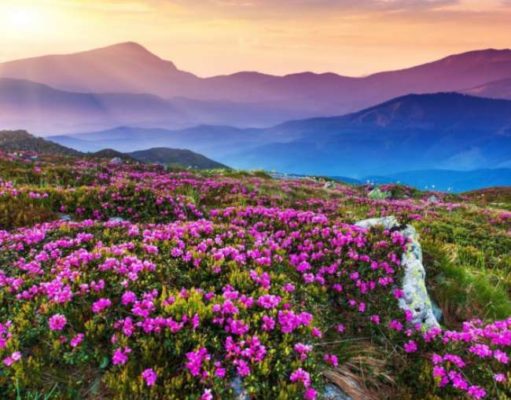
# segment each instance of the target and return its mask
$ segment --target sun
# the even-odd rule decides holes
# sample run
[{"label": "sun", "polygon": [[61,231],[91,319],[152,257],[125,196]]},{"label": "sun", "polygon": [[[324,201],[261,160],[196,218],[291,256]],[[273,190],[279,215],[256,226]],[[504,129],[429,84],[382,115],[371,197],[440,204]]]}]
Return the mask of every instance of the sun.
[{"label": "sun", "polygon": [[39,10],[33,7],[25,6],[16,6],[8,9],[4,15],[5,18],[11,29],[14,29],[26,31],[31,31],[35,30],[41,26],[42,20],[42,15]]}]

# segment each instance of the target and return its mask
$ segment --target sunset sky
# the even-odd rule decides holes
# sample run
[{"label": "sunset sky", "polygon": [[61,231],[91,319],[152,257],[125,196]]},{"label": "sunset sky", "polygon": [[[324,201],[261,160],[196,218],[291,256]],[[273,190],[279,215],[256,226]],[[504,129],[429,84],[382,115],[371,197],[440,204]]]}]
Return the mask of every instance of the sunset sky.
[{"label": "sunset sky", "polygon": [[34,0],[0,0],[0,61],[46,54],[74,52],[126,41],[136,41],[163,58],[173,60],[179,68],[204,76],[250,70],[279,74],[308,70],[316,72],[331,71],[348,75],[358,76],[377,71],[409,66],[436,59],[449,54],[475,49],[511,47],[511,0]]}]

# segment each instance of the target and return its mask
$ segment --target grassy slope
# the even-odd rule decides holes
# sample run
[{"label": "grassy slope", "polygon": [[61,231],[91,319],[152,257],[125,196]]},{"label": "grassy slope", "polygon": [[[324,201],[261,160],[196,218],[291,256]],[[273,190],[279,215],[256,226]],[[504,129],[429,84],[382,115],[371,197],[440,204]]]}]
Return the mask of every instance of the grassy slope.
[{"label": "grassy slope", "polygon": [[[308,180],[290,182],[270,179],[267,175],[225,171],[221,173],[205,171],[193,174],[198,180],[207,177],[241,183],[250,191],[257,193],[257,200],[263,204],[321,211],[348,223],[373,216],[394,214],[404,221],[414,220],[418,214],[422,219],[413,222],[420,232],[430,292],[444,312],[446,328],[458,328],[461,321],[475,317],[493,319],[507,318],[511,313],[511,220],[505,209],[511,207],[508,188],[485,191],[490,194],[483,203],[479,194],[445,197],[442,206],[427,203],[430,194],[399,186],[384,188],[393,194],[390,200],[368,199],[369,188],[342,185],[324,186],[323,182]],[[20,190],[49,193],[48,199],[38,201],[22,195],[12,202],[0,201],[0,226],[9,228],[54,219],[61,203],[79,205],[90,211],[100,207],[101,200],[90,187],[97,182],[97,174],[106,169],[105,165],[93,168],[84,173],[68,166],[64,160],[45,156],[37,162],[42,171],[37,173],[32,162],[2,158],[0,162],[0,178],[13,181]],[[189,198],[198,207],[213,208],[247,204],[247,198],[236,194],[202,193],[185,185],[174,193]],[[382,376],[389,372],[382,367],[382,348],[368,346],[364,365],[359,372],[373,378],[381,384]],[[145,221],[158,223],[158,216],[152,214],[151,204],[137,204]],[[358,351],[355,344],[345,347],[346,353]]]}]

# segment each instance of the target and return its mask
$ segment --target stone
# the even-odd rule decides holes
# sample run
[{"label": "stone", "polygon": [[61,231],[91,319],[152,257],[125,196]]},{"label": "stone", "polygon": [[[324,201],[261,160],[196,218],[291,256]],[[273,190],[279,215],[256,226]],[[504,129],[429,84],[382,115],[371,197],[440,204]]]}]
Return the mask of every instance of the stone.
[{"label": "stone", "polygon": [[73,220],[71,216],[67,214],[58,214],[59,218],[59,220],[68,222]]},{"label": "stone", "polygon": [[236,376],[231,382],[231,387],[233,388],[235,396],[235,400],[250,400],[250,398],[248,394],[245,389],[244,389],[242,380],[240,376]]},{"label": "stone", "polygon": [[332,181],[329,181],[325,182],[325,183],[323,187],[325,189],[335,189],[336,187],[336,183]]},{"label": "stone", "polygon": [[120,217],[113,217],[109,218],[108,222],[112,222],[119,223],[126,221],[124,218]]},{"label": "stone", "polygon": [[119,165],[123,164],[123,160],[122,159],[118,157],[115,157],[113,158],[109,161],[110,166],[111,165]]},{"label": "stone", "polygon": [[403,255],[401,261],[405,271],[401,288],[405,296],[398,301],[400,309],[411,312],[412,316],[411,322],[414,324],[420,323],[425,330],[439,327],[439,323],[435,313],[433,304],[427,290],[425,280],[426,276],[426,272],[423,264],[422,251],[417,232],[413,226],[409,225],[402,227],[394,216],[387,216],[389,217],[366,219],[355,224],[358,226],[365,229],[377,226],[382,226],[386,229],[398,229],[402,235],[408,239],[407,251]]},{"label": "stone", "polygon": [[332,384],[326,384],[324,390],[323,395],[321,398],[325,400],[352,400],[352,398],[345,393],[339,388],[336,386]]}]

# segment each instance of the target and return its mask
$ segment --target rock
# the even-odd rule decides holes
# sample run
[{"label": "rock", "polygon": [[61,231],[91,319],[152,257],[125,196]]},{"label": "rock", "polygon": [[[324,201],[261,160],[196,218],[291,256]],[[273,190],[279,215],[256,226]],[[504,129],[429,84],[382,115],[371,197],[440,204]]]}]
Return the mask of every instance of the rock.
[{"label": "rock", "polygon": [[71,216],[67,214],[58,214],[59,218],[59,220],[69,222],[67,221],[71,221],[73,220]]},{"label": "rock", "polygon": [[422,250],[418,239],[418,235],[414,227],[408,224],[403,229],[395,217],[389,216],[390,217],[376,218],[361,221],[355,224],[363,228],[368,229],[375,226],[382,226],[386,229],[398,228],[402,235],[409,239],[407,251],[403,254],[401,262],[405,270],[402,285],[402,289],[404,294],[403,298],[399,299],[399,307],[404,310],[412,312],[412,318],[411,322],[414,324],[420,323],[426,330],[440,326],[435,314],[433,305],[426,288],[425,279],[426,273],[422,261]]},{"label": "rock", "polygon": [[231,386],[233,389],[235,393],[235,400],[250,400],[250,398],[243,386],[243,383],[241,377],[237,376],[231,382]]},{"label": "rock", "polygon": [[432,204],[440,202],[439,201],[439,200],[436,195],[432,195],[427,199],[428,203],[432,203]]},{"label": "rock", "polygon": [[121,165],[123,164],[123,160],[122,159],[118,157],[115,157],[113,158],[109,161],[110,166],[111,165]]},{"label": "rock", "polygon": [[336,187],[336,186],[335,182],[331,181],[327,181],[327,183],[326,181],[323,187],[325,189],[335,189]]},{"label": "rock", "polygon": [[109,218],[108,222],[120,223],[126,221],[124,218],[120,217],[112,217],[110,218]]},{"label": "rock", "polygon": [[431,299],[432,305],[432,310],[435,317],[438,322],[442,322],[443,318],[443,312],[441,309],[433,299]]},{"label": "rock", "polygon": [[383,191],[380,188],[376,187],[368,193],[368,197],[373,200],[382,200],[387,199],[391,197],[391,193]]},{"label": "rock", "polygon": [[321,398],[325,400],[352,400],[352,398],[346,394],[339,388],[336,386],[332,384],[326,384],[324,390],[323,395]]}]

